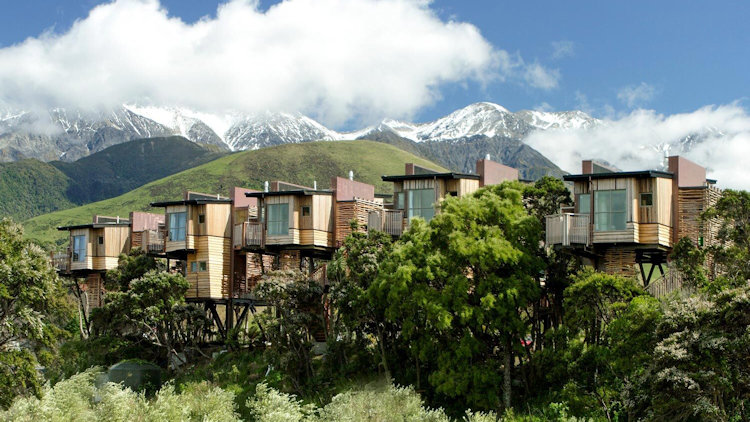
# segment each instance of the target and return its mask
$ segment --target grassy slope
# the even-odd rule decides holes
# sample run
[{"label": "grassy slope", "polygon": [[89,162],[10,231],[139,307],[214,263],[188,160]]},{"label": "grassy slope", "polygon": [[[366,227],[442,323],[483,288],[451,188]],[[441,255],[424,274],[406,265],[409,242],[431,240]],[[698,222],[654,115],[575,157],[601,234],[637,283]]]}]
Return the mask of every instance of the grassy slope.
[{"label": "grassy slope", "polygon": [[117,196],[150,182],[213,160],[227,154],[206,149],[182,137],[167,137],[136,140],[110,147],[74,162],[55,161],[47,163],[32,159],[9,163],[0,163],[0,217],[8,216],[20,221],[39,215]]},{"label": "grassy slope", "polygon": [[140,139],[116,145],[71,163],[57,161],[48,163],[64,172],[73,182],[66,192],[68,199],[79,205],[114,197],[130,191],[151,181],[157,180],[167,176],[211,161],[226,154],[213,152],[182,137],[169,137]]},{"label": "grassy slope", "polygon": [[49,164],[33,159],[28,159],[20,161],[0,164],[0,217],[9,216],[16,220],[22,220],[29,217],[75,206],[65,195],[65,191],[71,185],[71,180],[61,171]]},{"label": "grassy slope", "polygon": [[383,174],[403,174],[405,162],[412,162],[440,170],[444,170],[435,164],[389,145],[368,141],[339,141],[335,142],[316,142],[286,145],[236,153],[150,183],[117,197],[74,208],[39,216],[24,222],[27,237],[43,243],[61,243],[64,237],[54,229],[62,225],[88,222],[93,214],[128,216],[128,211],[149,210],[149,202],[179,199],[185,190],[189,190],[227,195],[233,186],[261,189],[264,181],[282,180],[310,186],[317,179],[319,188],[329,187],[331,177],[336,176],[346,177],[350,169],[354,171],[356,180],[374,184],[377,192],[391,193],[391,185],[379,179]]}]

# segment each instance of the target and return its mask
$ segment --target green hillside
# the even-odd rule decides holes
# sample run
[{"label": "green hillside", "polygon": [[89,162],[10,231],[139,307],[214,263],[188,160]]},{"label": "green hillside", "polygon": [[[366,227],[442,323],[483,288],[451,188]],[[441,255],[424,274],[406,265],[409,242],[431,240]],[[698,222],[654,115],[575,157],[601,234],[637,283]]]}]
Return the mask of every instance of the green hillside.
[{"label": "green hillside", "polygon": [[75,206],[73,202],[69,200],[65,194],[71,183],[70,179],[63,172],[51,165],[34,159],[27,159],[21,161],[6,163],[0,163],[0,217],[9,216],[16,220],[20,220],[50,212]]},{"label": "green hillside", "polygon": [[310,186],[317,180],[319,189],[329,187],[331,177],[336,176],[346,177],[350,169],[354,171],[356,180],[374,184],[377,192],[390,193],[391,184],[384,182],[379,178],[385,174],[403,174],[405,162],[412,162],[440,170],[444,169],[435,164],[392,146],[381,143],[368,141],[338,141],[334,142],[315,142],[285,145],[235,153],[196,167],[147,184],[120,196],[97,202],[32,218],[24,223],[27,236],[43,243],[53,242],[60,244],[64,237],[54,229],[62,225],[86,222],[95,214],[128,216],[129,211],[149,210],[149,202],[180,198],[184,190],[190,190],[227,195],[233,186],[261,189],[264,181],[280,180]]},{"label": "green hillside", "polygon": [[58,161],[49,163],[66,174],[73,181],[66,192],[68,199],[77,204],[84,204],[118,196],[144,184],[216,159],[226,154],[209,150],[182,137],[172,137],[140,139],[116,145],[71,163]]},{"label": "green hillside", "polygon": [[141,139],[113,146],[74,162],[55,161],[48,163],[33,159],[0,164],[0,217],[9,216],[19,221],[39,215],[117,196],[149,182],[210,161],[227,154],[202,147],[184,138],[174,137]]}]

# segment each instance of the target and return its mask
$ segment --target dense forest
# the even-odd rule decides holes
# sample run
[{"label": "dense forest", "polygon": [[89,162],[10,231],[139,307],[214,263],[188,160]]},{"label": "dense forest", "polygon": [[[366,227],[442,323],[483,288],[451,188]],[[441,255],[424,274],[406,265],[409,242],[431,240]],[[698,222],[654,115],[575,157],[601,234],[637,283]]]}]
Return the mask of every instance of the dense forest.
[{"label": "dense forest", "polygon": [[[685,238],[677,244],[670,258],[685,287],[659,300],[645,292],[636,278],[600,273],[581,265],[575,257],[544,247],[544,217],[573,202],[560,180],[546,177],[529,186],[514,181],[481,189],[472,195],[444,200],[440,213],[428,223],[413,219],[408,232],[398,239],[376,232],[350,234],[328,266],[328,287],[293,271],[266,272],[254,295],[269,305],[240,329],[233,329],[220,344],[204,342],[212,325],[203,311],[183,299],[189,284],[181,275],[165,272],[164,264],[136,250],[120,258],[120,267],[108,273],[106,303],[86,316],[78,311],[81,298],[75,281],[61,281],[47,262],[45,251],[23,239],[21,227],[6,219],[0,223],[0,407],[3,420],[67,420],[450,421],[579,421],[737,421],[750,419],[750,192],[728,191],[703,217],[721,221],[717,244],[701,249]],[[136,363],[149,361],[163,368],[165,383],[133,390],[101,380],[105,369],[123,360]],[[313,341],[321,329],[326,335],[325,345]]]}]

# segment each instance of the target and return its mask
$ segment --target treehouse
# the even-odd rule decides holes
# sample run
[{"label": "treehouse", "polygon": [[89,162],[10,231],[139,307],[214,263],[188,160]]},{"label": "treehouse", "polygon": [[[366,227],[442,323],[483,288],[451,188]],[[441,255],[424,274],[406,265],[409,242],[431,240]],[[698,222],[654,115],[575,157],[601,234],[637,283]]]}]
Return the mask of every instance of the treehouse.
[{"label": "treehouse", "polygon": [[164,248],[165,216],[162,214],[158,214],[142,212],[132,212],[129,214],[130,226],[130,249],[140,248],[148,253],[163,253]]},{"label": "treehouse", "polygon": [[156,254],[167,258],[169,263],[174,259],[191,285],[185,297],[199,299],[220,299],[229,297],[229,286],[231,239],[231,224],[232,200],[229,198],[186,191],[183,200],[152,203],[151,207],[163,207],[165,211],[164,248]]},{"label": "treehouse", "polygon": [[582,174],[564,176],[565,181],[572,182],[575,201],[574,208],[546,218],[546,245],[561,248],[584,258],[587,263],[609,273],[635,275],[639,269],[645,287],[649,284],[656,268],[663,277],[668,253],[679,239],[687,236],[699,247],[711,244],[715,236],[715,223],[701,221],[701,214],[718,200],[721,191],[714,187],[715,181],[706,178],[706,169],[679,156],[668,157],[668,167],[666,171],[651,170],[622,172],[605,165],[588,160],[582,162]]},{"label": "treehouse", "polygon": [[369,212],[382,209],[382,201],[374,197],[374,186],[353,180],[353,174],[350,178],[332,177],[330,189],[320,189],[276,181],[269,184],[268,189],[262,192],[246,192],[246,197],[252,201],[245,221],[237,219],[234,230],[234,247],[246,255],[248,277],[258,277],[267,269],[297,269],[308,272],[312,277],[324,280],[325,265],[315,265],[314,260],[329,260],[336,249],[351,232],[351,220],[357,221],[361,231],[365,230]]},{"label": "treehouse", "polygon": [[130,251],[130,221],[119,217],[108,217],[95,215],[91,224],[58,227],[58,231],[69,231],[69,245],[66,252],[59,254],[52,254],[53,264],[63,276],[86,279],[81,287],[86,295],[89,308],[101,306],[103,295],[103,276],[105,272],[117,268],[119,255]]},{"label": "treehouse", "polygon": [[496,184],[509,180],[518,180],[518,170],[492,161],[488,157],[476,162],[476,174],[455,173],[455,172],[442,173],[410,163],[405,164],[405,175],[383,176],[382,180],[392,182],[394,191],[392,204],[389,208],[371,213],[369,217],[368,227],[386,232],[394,236],[400,236],[408,227],[410,218],[421,217],[427,221],[433,218],[439,211],[439,204],[445,198],[451,196],[459,197],[472,193],[482,187],[488,185]]}]

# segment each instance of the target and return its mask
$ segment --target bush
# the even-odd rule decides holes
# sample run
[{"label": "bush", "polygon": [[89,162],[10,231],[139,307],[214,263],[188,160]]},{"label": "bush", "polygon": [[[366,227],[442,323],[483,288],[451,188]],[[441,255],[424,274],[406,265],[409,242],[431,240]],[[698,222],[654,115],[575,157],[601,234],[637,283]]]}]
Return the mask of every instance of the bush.
[{"label": "bush", "polygon": [[95,369],[91,369],[60,382],[53,387],[47,387],[40,397],[19,397],[6,412],[0,413],[0,419],[8,421],[148,421],[239,421],[233,394],[205,382],[186,385],[181,393],[176,393],[173,385],[168,385],[161,389],[152,400],[147,400],[144,394],[136,393],[118,384],[106,383],[98,386],[97,381],[103,373]]}]

